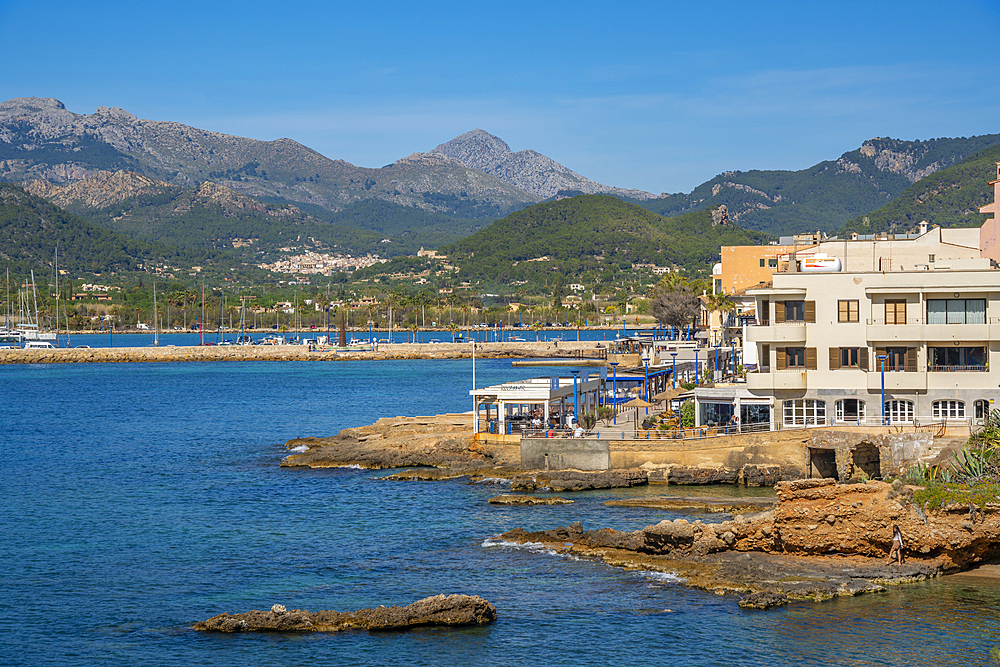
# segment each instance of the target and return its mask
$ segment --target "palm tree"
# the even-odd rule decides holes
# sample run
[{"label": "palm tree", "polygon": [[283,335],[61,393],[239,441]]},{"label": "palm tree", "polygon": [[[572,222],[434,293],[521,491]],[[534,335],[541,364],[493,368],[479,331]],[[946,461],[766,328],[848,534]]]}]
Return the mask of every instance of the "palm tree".
[{"label": "palm tree", "polygon": [[418,330],[418,326],[416,323],[412,323],[409,327],[411,331],[412,337],[412,343],[416,343],[417,334]]},{"label": "palm tree", "polygon": [[455,341],[455,334],[459,327],[453,322],[449,322],[448,328],[451,333],[453,344]]},{"label": "palm tree", "polygon": [[531,328],[535,331],[536,335],[536,342],[540,341],[539,340],[539,333],[542,327],[541,323],[537,321],[535,321],[531,326]]},{"label": "palm tree", "polygon": [[581,319],[577,318],[574,323],[577,330],[577,337],[578,343],[580,340],[580,330],[584,324],[584,323]]}]

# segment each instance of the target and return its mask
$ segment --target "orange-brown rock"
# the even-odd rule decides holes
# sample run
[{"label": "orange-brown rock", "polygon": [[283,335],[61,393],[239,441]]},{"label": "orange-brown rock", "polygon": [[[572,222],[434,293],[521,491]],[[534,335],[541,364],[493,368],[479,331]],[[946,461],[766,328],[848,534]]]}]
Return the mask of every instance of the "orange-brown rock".
[{"label": "orange-brown rock", "polygon": [[[790,597],[820,599],[881,589],[883,584],[913,581],[965,569],[1000,556],[1000,500],[982,509],[953,505],[932,512],[916,507],[904,489],[880,482],[841,485],[832,480],[802,480],[777,484],[779,504],[772,510],[719,523],[690,522],[684,519],[666,520],[638,531],[624,532],[607,529],[584,531],[580,524],[538,532],[508,531],[502,537],[515,542],[544,542],[558,550],[567,550],[626,568],[674,572],[692,586],[718,591],[767,592]],[[906,538],[906,561],[901,565],[885,563],[894,524],[898,525]]]}]

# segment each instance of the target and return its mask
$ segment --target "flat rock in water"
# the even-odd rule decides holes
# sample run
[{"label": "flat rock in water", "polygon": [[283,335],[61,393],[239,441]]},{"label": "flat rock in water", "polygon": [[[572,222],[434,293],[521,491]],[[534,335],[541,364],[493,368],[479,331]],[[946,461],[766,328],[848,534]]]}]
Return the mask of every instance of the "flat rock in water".
[{"label": "flat rock in water", "polygon": [[418,626],[439,625],[456,626],[489,624],[496,620],[496,608],[481,596],[457,595],[439,595],[423,599],[406,606],[379,607],[374,609],[363,609],[354,612],[287,610],[281,605],[276,605],[269,611],[256,610],[238,614],[223,613],[192,626],[196,630],[218,632],[334,632],[355,628],[373,631],[384,630],[397,630]]},{"label": "flat rock in water", "polygon": [[557,497],[552,497],[544,498],[536,496],[524,495],[499,495],[489,499],[489,504],[508,505],[559,505],[572,504],[574,501]]}]

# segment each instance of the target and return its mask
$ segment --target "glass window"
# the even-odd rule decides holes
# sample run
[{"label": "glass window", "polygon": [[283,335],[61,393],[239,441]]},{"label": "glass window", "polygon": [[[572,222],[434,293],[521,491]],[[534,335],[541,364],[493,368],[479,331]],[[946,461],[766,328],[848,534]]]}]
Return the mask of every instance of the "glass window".
[{"label": "glass window", "polygon": [[729,424],[734,411],[734,405],[731,403],[722,403],[699,401],[700,413],[700,421],[701,425],[708,426],[725,425]]},{"label": "glass window", "polygon": [[777,258],[770,258],[768,261],[768,267],[771,268],[776,268],[777,266]]},{"label": "glass window", "polygon": [[928,299],[927,304],[928,311],[927,318],[928,324],[985,324],[985,312],[986,304],[985,299]]},{"label": "glass window", "polygon": [[956,400],[940,400],[932,402],[932,415],[934,419],[949,418],[965,418],[965,406],[964,402]]},{"label": "glass window", "polygon": [[936,347],[928,346],[928,370],[939,372],[966,372],[971,371],[986,372],[986,350],[985,346],[961,347],[948,347],[944,346]]},{"label": "glass window", "polygon": [[805,301],[785,301],[785,321],[805,321]]},{"label": "glass window", "polygon": [[766,258],[760,258],[759,263],[760,261],[760,267],[765,267],[766,265]]},{"label": "glass window", "polygon": [[865,401],[857,399],[843,399],[837,401],[835,405],[835,415],[837,421],[856,421],[865,419]]},{"label": "glass window", "polygon": [[826,423],[825,402],[820,400],[806,399],[797,399],[783,401],[783,423],[787,425],[822,425]]},{"label": "glass window", "polygon": [[975,401],[974,406],[974,415],[976,420],[981,424],[989,415],[990,408],[989,405],[989,401],[985,399],[980,399]]},{"label": "glass window", "polygon": [[786,364],[787,368],[806,368],[806,359],[805,348],[799,347],[794,348],[786,348]]},{"label": "glass window", "polygon": [[914,402],[905,400],[891,400],[884,403],[884,416],[891,422],[896,423],[913,421],[914,415]]},{"label": "glass window", "polygon": [[842,368],[847,367],[859,367],[859,348],[840,348],[840,365]]}]

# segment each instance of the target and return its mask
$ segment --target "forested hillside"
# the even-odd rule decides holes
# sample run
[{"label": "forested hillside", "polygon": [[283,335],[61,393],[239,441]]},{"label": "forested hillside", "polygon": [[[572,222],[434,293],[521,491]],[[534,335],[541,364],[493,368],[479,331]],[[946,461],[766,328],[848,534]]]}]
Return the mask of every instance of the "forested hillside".
[{"label": "forested hillside", "polygon": [[544,282],[547,276],[583,276],[589,273],[609,275],[638,263],[684,267],[693,272],[707,271],[718,258],[721,245],[756,244],[766,242],[770,236],[726,224],[713,227],[711,212],[706,210],[668,219],[609,195],[583,195],[536,205],[510,215],[464,240],[441,249],[459,269],[462,279],[480,279],[504,283],[526,280]]},{"label": "forested hillside", "polygon": [[6,239],[0,248],[0,259],[3,269],[9,269],[12,275],[26,276],[30,270],[40,271],[52,266],[57,245],[59,247],[59,267],[75,273],[85,272],[89,273],[124,272],[136,270],[140,264],[156,261],[178,264],[188,264],[201,261],[206,263],[218,259],[217,253],[188,253],[133,239],[89,223],[14,185],[0,183],[0,238]]},{"label": "forested hillside", "polygon": [[964,160],[968,157],[1000,142],[1000,134],[964,138],[907,141],[885,138],[869,139],[860,148],[843,154],[839,159],[826,161],[799,171],[769,171],[761,170],[726,172],[699,186],[689,194],[677,194],[658,199],[634,203],[662,215],[669,216],[722,204],[726,205],[732,218],[745,228],[765,231],[778,235],[822,230],[832,232],[842,228],[848,221],[880,208],[918,181]]},{"label": "forested hillside", "polygon": [[[901,233],[909,231],[923,221],[944,227],[961,226],[981,226],[988,216],[979,213],[978,208],[993,201],[993,189],[987,184],[996,177],[996,163],[1000,161],[1000,145],[994,145],[953,166],[930,175],[907,188],[894,200],[868,215],[867,232],[871,233],[895,230]],[[845,225],[843,232],[866,233],[863,216],[858,216]]]}]

